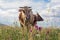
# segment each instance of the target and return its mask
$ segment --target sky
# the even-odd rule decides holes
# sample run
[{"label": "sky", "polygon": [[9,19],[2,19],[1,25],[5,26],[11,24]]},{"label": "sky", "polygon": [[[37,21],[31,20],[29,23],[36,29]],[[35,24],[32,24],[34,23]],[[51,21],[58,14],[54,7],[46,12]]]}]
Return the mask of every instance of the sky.
[{"label": "sky", "polygon": [[55,26],[59,27],[60,25],[60,10],[59,12],[60,8],[60,0],[0,0],[0,23],[10,25],[19,20],[18,19],[19,11],[18,13],[19,7],[28,6],[32,7],[32,10],[35,15],[38,11],[39,15],[41,15],[41,17],[45,20],[41,22],[42,21],[38,22],[39,27],[40,26],[45,27]]}]

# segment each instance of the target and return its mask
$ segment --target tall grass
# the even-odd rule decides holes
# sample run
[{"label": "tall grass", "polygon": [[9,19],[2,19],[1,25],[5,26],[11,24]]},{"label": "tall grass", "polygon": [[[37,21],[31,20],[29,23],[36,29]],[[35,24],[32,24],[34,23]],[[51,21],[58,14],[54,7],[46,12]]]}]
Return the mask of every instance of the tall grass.
[{"label": "tall grass", "polygon": [[[60,29],[58,29],[56,28],[56,29],[55,28],[43,28],[40,30],[35,29],[35,27],[32,27],[32,29],[27,32],[27,30],[26,27],[24,27],[24,30],[22,30],[23,28],[22,27],[0,27],[0,40],[60,40]],[[23,31],[24,31],[24,32]],[[23,34],[24,34],[24,35]]]}]

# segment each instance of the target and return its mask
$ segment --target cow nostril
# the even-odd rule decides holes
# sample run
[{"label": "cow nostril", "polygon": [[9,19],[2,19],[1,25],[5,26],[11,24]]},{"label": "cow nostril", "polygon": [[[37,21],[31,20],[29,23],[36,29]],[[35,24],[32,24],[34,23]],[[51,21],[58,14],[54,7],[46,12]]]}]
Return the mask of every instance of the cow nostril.
[{"label": "cow nostril", "polygon": [[26,19],[29,20],[30,18],[31,17],[27,16]]}]

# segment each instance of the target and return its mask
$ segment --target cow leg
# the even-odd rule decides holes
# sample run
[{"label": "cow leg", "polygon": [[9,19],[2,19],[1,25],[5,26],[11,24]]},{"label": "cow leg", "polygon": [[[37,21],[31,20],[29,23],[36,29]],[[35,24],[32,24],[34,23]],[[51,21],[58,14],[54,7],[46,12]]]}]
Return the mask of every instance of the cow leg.
[{"label": "cow leg", "polygon": [[23,26],[20,22],[21,27],[23,27]]},{"label": "cow leg", "polygon": [[25,28],[24,30],[24,24],[22,23],[20,23],[22,30],[23,33],[22,34],[24,38],[24,32]]}]

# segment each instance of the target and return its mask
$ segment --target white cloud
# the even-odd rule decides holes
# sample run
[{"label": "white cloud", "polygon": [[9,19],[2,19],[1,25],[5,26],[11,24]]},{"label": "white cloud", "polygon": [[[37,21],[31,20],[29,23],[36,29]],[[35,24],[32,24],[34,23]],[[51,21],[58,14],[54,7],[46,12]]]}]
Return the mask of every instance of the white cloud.
[{"label": "white cloud", "polygon": [[51,0],[51,2],[60,2],[60,0]]}]

